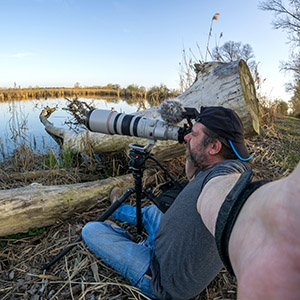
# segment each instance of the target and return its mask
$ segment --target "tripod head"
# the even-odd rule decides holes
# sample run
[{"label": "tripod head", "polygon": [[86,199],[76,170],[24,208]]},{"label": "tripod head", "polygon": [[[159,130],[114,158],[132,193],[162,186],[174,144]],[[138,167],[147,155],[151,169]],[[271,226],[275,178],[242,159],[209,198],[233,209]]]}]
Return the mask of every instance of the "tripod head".
[{"label": "tripod head", "polygon": [[129,169],[133,171],[133,172],[138,171],[143,172],[145,169],[145,162],[149,157],[153,155],[151,151],[155,143],[155,141],[153,140],[149,140],[148,144],[145,146],[137,144],[130,144],[128,145],[132,148],[129,152],[130,161],[129,162]]}]

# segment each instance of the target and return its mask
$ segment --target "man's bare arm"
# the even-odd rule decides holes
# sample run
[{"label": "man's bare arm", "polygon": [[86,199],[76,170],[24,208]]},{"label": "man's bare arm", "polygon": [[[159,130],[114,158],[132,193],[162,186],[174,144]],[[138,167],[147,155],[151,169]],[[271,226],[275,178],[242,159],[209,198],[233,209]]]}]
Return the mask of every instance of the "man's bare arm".
[{"label": "man's bare arm", "polygon": [[[291,175],[285,178],[265,184],[253,192],[248,198],[240,212],[232,230],[229,242],[229,253],[230,261],[237,279],[238,287],[237,300],[244,300],[269,299],[276,300],[296,300],[300,299],[299,287],[300,283],[300,203],[299,199],[300,189],[300,163]],[[220,208],[226,196],[239,178],[238,174],[219,176],[209,181],[203,190],[198,200],[197,208],[205,224],[212,234],[214,234],[216,221]]]},{"label": "man's bare arm", "polygon": [[211,233],[214,235],[215,231],[215,225],[219,210],[227,195],[233,187],[237,181],[241,174],[238,173],[228,174],[229,175],[218,176],[212,179],[206,184],[199,197],[197,203],[197,211],[201,216],[204,223]]}]

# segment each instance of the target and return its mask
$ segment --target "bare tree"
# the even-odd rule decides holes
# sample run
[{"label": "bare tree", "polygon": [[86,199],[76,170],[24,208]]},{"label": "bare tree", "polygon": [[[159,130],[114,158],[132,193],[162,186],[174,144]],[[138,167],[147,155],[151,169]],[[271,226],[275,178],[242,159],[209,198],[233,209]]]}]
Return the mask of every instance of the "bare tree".
[{"label": "bare tree", "polygon": [[260,9],[274,12],[275,17],[272,23],[275,29],[282,29],[288,33],[287,38],[291,45],[291,51],[290,58],[288,62],[282,63],[281,68],[282,69],[287,71],[291,71],[295,73],[296,77],[300,77],[300,69],[299,71],[300,63],[300,55],[299,51],[300,43],[300,0],[288,0],[289,5],[288,6],[282,3],[282,0],[269,0],[260,2],[259,7]]},{"label": "bare tree", "polygon": [[294,42],[298,47],[300,44],[300,0],[288,0],[289,5],[288,6],[282,3],[282,0],[269,0],[267,1],[261,1],[259,5],[260,9],[274,12],[275,17],[272,23],[275,29],[281,29],[285,30],[288,34],[288,40]]},{"label": "bare tree", "polygon": [[243,59],[247,64],[249,68],[256,85],[256,89],[260,87],[260,80],[258,70],[258,63],[254,59],[255,56],[252,47],[248,44],[244,45],[240,42],[229,41],[224,43],[221,47],[214,47],[212,54],[212,58],[217,61],[227,62],[231,62],[236,60]]},{"label": "bare tree", "polygon": [[293,88],[294,94],[290,101],[289,100],[291,108],[292,106],[293,113],[295,116],[300,117],[300,80],[298,80],[297,83],[294,84]]},{"label": "bare tree", "polygon": [[227,62],[231,62],[236,60],[241,59],[245,60],[247,63],[252,59],[254,58],[254,54],[251,46],[248,44],[243,45],[241,42],[227,41],[229,42],[224,43],[223,46],[214,48],[212,56],[216,60]]},{"label": "bare tree", "polygon": [[287,38],[291,45],[291,51],[289,61],[285,62],[281,64],[281,70],[293,72],[294,76],[294,82],[289,88],[293,90],[294,94],[291,103],[294,113],[300,113],[300,97],[299,92],[300,70],[300,0],[290,0],[284,3],[282,0],[268,0],[266,1],[261,1],[259,5],[260,9],[273,12],[275,16],[273,22],[272,22],[275,29],[281,29],[287,32]]}]

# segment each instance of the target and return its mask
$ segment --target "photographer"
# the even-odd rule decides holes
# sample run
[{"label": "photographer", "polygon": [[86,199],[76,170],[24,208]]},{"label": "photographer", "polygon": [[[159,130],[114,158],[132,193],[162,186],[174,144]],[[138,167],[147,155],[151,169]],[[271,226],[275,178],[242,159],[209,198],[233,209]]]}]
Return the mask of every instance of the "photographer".
[{"label": "photographer", "polygon": [[[93,222],[89,223],[83,228],[82,235],[84,241],[93,252],[118,271],[134,285],[141,289],[143,293],[153,298],[166,299],[188,299],[200,293],[218,273],[222,267],[213,236],[204,225],[197,211],[197,200],[203,188],[208,181],[216,176],[225,175],[231,173],[241,173],[249,169],[249,164],[236,159],[234,152],[224,145],[217,139],[217,134],[208,129],[210,125],[217,124],[220,128],[224,128],[224,134],[237,142],[242,156],[248,159],[249,155],[243,142],[243,129],[240,119],[233,111],[218,107],[204,108],[197,118],[191,133],[185,136],[187,144],[187,175],[191,179],[191,170],[198,171],[193,179],[179,195],[171,207],[164,215],[153,205],[142,209],[142,218],[144,226],[148,234],[147,247],[132,242],[128,233],[121,229],[106,223]],[[136,224],[136,215],[135,208],[123,203],[113,216],[124,222]]]},{"label": "photographer", "polygon": [[[189,299],[200,293],[218,273],[223,265],[237,277],[239,299],[300,299],[295,289],[300,282],[299,275],[299,252],[300,242],[293,235],[300,226],[299,221],[300,205],[296,201],[296,187],[299,191],[300,168],[287,178],[276,182],[251,184],[244,175],[249,173],[250,167],[247,161],[251,158],[244,144],[243,127],[239,118],[232,110],[221,107],[206,107],[201,110],[190,133],[185,136],[186,146],[186,174],[190,182],[181,192],[167,212],[163,214],[153,205],[142,208],[142,220],[149,237],[144,243],[138,244],[130,240],[130,235],[124,230],[112,223],[100,222],[90,222],[83,228],[82,235],[83,240],[94,253],[119,272],[146,295],[155,299]],[[136,224],[136,212],[134,207],[122,203],[112,216],[122,221]],[[295,192],[291,196],[290,203],[284,205],[285,193]],[[115,188],[111,194],[111,200],[115,201],[120,196]],[[296,296],[292,298],[285,284]],[[239,210],[232,210],[241,202]],[[275,274],[274,279],[270,278],[270,274]]]}]

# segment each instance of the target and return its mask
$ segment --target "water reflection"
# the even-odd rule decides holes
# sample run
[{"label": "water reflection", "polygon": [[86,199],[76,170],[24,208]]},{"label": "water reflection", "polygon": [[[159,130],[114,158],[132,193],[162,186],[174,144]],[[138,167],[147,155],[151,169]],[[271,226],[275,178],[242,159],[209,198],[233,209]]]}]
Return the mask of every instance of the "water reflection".
[{"label": "water reflection", "polygon": [[[43,108],[47,106],[52,107],[56,107],[56,110],[48,120],[58,127],[67,128],[69,127],[65,123],[70,121],[72,117],[67,111],[62,109],[67,107],[68,101],[63,98],[55,98],[57,99],[23,100],[4,102],[0,103],[0,148],[1,154],[0,159],[12,153],[21,143],[25,143],[33,148],[37,151],[44,153],[50,148],[57,151],[59,147],[56,143],[45,130],[44,125],[39,121],[39,116]],[[144,101],[133,99],[126,100],[113,98],[103,99],[79,99],[98,108],[107,109],[115,108],[118,112],[127,113],[131,113],[142,109],[149,108],[149,104]]]}]

